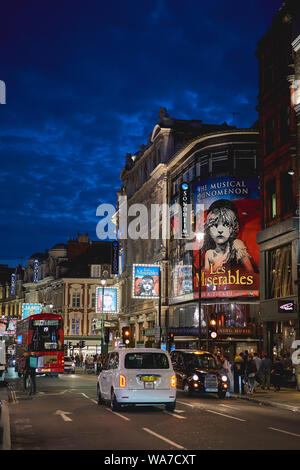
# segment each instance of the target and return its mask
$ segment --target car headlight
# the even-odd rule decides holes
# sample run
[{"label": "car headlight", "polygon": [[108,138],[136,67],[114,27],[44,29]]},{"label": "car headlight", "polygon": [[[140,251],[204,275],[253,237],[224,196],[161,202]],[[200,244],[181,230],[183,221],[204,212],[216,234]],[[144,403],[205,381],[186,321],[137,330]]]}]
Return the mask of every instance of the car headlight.
[{"label": "car headlight", "polygon": [[221,378],[223,382],[226,382],[228,380],[227,376],[223,375]]},{"label": "car headlight", "polygon": [[192,378],[194,381],[198,381],[199,379],[198,375],[196,374],[195,373],[192,377]]}]

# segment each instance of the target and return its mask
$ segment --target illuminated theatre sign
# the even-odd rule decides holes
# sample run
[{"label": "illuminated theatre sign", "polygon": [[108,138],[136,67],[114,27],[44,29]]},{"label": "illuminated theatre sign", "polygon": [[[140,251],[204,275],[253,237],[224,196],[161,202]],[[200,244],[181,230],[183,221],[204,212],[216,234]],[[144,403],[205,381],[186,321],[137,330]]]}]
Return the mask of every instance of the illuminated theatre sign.
[{"label": "illuminated theatre sign", "polygon": [[194,185],[194,200],[195,210],[198,214],[196,232],[202,232],[204,236],[201,251],[195,242],[193,266],[194,274],[194,297],[199,298],[199,259],[200,257],[201,286],[201,298],[220,298],[246,296],[258,296],[259,282],[259,250],[256,240],[256,235],[260,228],[260,216],[259,201],[258,178],[236,178],[229,176],[219,178],[212,178],[204,180]]}]

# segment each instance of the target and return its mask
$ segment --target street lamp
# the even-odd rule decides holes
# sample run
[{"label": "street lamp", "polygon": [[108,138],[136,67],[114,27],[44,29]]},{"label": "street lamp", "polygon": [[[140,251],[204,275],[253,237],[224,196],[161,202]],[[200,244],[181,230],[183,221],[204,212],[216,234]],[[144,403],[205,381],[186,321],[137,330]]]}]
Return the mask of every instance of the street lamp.
[{"label": "street lamp", "polygon": [[102,299],[101,324],[101,354],[103,354],[104,350],[104,309],[104,288],[106,284],[106,279],[102,279],[101,281],[102,289]]},{"label": "street lamp", "polygon": [[201,347],[201,264],[202,248],[202,244],[204,236],[203,232],[197,232],[196,235],[197,240],[199,244],[199,248],[198,253],[199,257],[198,276],[198,317],[199,315],[198,322],[198,332],[199,350]]}]

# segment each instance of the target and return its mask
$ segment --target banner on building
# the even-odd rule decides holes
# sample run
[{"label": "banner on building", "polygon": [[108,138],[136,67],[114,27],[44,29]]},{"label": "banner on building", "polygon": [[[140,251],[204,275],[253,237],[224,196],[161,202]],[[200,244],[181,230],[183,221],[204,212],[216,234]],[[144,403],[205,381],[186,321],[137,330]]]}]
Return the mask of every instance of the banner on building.
[{"label": "banner on building", "polygon": [[160,269],[160,265],[155,265],[133,264],[132,289],[132,297],[137,299],[142,298],[159,298],[159,291]]},{"label": "banner on building", "polygon": [[219,178],[210,178],[194,184],[194,209],[198,226],[195,228],[195,232],[203,233],[203,245],[199,247],[199,242],[195,243],[195,247],[193,260],[194,298],[199,298],[199,276],[201,275],[200,289],[202,298],[223,298],[243,296],[258,296],[259,282],[259,250],[256,240],[256,235],[260,228],[260,216],[258,178],[237,178],[230,176],[226,176]]},{"label": "banner on building", "polygon": [[31,315],[38,314],[42,312],[42,304],[38,303],[23,303],[22,306],[22,319],[24,319]]},{"label": "banner on building", "polygon": [[[119,311],[119,307],[118,288],[114,287],[96,287],[96,313],[106,313],[117,314]],[[102,302],[103,304],[103,311],[102,308]]]},{"label": "banner on building", "polygon": [[119,243],[118,241],[114,241],[112,245],[112,274],[119,274]]}]

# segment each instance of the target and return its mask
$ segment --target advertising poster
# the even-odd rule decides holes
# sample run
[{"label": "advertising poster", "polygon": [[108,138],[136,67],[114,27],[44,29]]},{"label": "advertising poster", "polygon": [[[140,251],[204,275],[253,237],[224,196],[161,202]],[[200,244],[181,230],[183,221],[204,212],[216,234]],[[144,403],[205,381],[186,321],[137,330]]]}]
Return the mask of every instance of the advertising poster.
[{"label": "advertising poster", "polygon": [[193,293],[193,282],[192,269],[192,265],[181,265],[177,264],[175,268],[174,285],[173,292],[175,297],[181,296]]},{"label": "advertising poster", "polygon": [[31,315],[38,314],[42,312],[42,304],[36,303],[23,303],[22,306],[22,319],[24,319]]},{"label": "advertising poster", "polygon": [[15,318],[7,317],[3,317],[1,318],[0,319],[0,337],[3,336],[14,336],[16,332],[17,319]]},{"label": "advertising poster", "polygon": [[132,297],[137,299],[142,298],[159,298],[159,272],[160,268],[159,265],[141,265],[133,264]]},{"label": "advertising poster", "polygon": [[199,298],[199,257],[201,270],[201,298],[222,298],[246,296],[258,297],[259,281],[259,250],[256,240],[256,235],[260,230],[260,216],[258,178],[237,178],[229,176],[218,178],[212,178],[204,180],[194,185],[194,207],[197,223],[195,231],[203,234],[203,245],[199,251],[199,244],[195,242],[193,265],[194,277],[194,298]]},{"label": "advertising poster", "polygon": [[96,313],[102,313],[102,298],[103,300],[103,312],[106,313],[110,313],[115,314],[119,312],[118,297],[118,289],[114,287],[105,287],[104,289],[101,287],[97,287],[96,290]]}]

